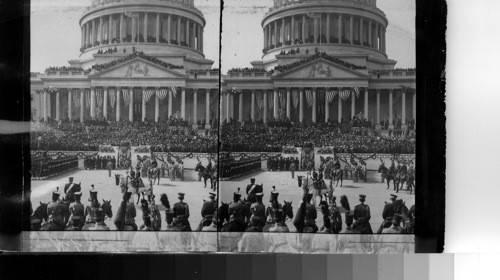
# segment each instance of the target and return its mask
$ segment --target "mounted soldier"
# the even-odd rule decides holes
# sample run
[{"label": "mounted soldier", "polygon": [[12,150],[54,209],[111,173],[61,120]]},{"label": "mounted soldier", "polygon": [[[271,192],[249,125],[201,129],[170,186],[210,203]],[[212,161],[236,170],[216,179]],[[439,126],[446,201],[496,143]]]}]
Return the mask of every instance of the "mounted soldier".
[{"label": "mounted soldier", "polygon": [[262,201],[263,197],[263,192],[255,194],[255,197],[256,201],[252,204],[251,205],[250,210],[251,216],[251,220],[253,219],[257,221],[258,225],[261,229],[265,226],[266,222],[266,208],[263,203]]},{"label": "mounted soldier", "polygon": [[235,231],[243,232],[246,228],[244,212],[244,208],[240,200],[241,196],[240,192],[235,192],[233,195],[233,202],[229,205],[228,210],[228,211],[230,218],[230,222],[231,222],[236,226],[236,230]]},{"label": "mounted soldier", "polygon": [[210,225],[214,215],[217,209],[217,203],[215,200],[216,194],[210,191],[209,196],[209,201],[204,202],[201,211],[202,220],[201,220],[199,225],[196,231],[201,231],[203,227],[208,226]]},{"label": "mounted soldier", "polygon": [[[75,201],[70,204],[69,206],[70,216],[67,225],[68,226],[76,226],[79,230],[81,230],[85,222],[83,218],[85,215],[85,208],[83,204],[81,203],[81,199],[82,193],[80,192],[75,192],[74,195]],[[75,216],[79,217],[78,222],[79,223],[75,225],[73,217],[75,217]]]},{"label": "mounted soldier", "polygon": [[80,192],[81,190],[81,184],[74,184],[73,181],[74,178],[73,177],[69,177],[69,183],[65,184],[64,191],[64,192],[66,195],[66,200],[70,201],[68,202],[73,202],[75,201],[74,194],[76,192]]},{"label": "mounted soldier", "polygon": [[392,223],[392,220],[397,211],[396,207],[395,202],[397,198],[397,195],[393,194],[391,194],[390,202],[385,204],[382,214],[382,217],[384,220],[381,225],[377,232],[377,235],[381,233],[383,229],[390,227]]},{"label": "mounted soldier", "polygon": [[190,215],[189,211],[189,207],[188,204],[183,201],[185,196],[185,194],[181,192],[178,195],[179,202],[175,203],[173,207],[174,217],[174,225],[178,227],[180,231],[191,231],[191,227],[188,219]]},{"label": "mounted soldier", "polygon": [[355,206],[353,215],[355,220],[354,228],[358,230],[362,233],[368,234],[372,234],[373,232],[370,224],[369,221],[371,217],[370,210],[369,206],[365,204],[364,203],[366,199],[366,195],[360,194],[359,196],[359,200],[361,203]]},{"label": "mounted soldier", "polygon": [[96,209],[100,208],[101,206],[98,200],[97,196],[98,192],[94,189],[94,185],[91,185],[91,189],[89,192],[90,195],[88,204],[85,208],[84,212],[85,220],[85,224],[94,223],[95,223],[95,213]]},{"label": "mounted soldier", "polygon": [[250,180],[250,184],[248,184],[246,189],[246,193],[248,196],[248,200],[252,203],[254,203],[256,201],[255,196],[257,193],[261,193],[263,192],[263,188],[262,185],[256,185],[255,182],[255,178],[251,178]]},{"label": "mounted soldier", "polygon": [[63,217],[64,207],[59,201],[60,194],[58,190],[59,189],[58,187],[56,191],[52,193],[52,200],[47,206],[48,222],[52,224],[61,230],[64,230],[65,227],[64,216]]},{"label": "mounted soldier", "polygon": [[401,215],[395,214],[393,218],[392,219],[392,223],[390,227],[386,228],[383,229],[381,233],[384,234],[401,234],[402,230],[402,229],[400,226],[402,219]]},{"label": "mounted soldier", "polygon": [[[195,171],[199,172],[198,173],[198,181],[201,181],[202,178],[206,168],[202,165],[201,161],[198,158],[198,162],[195,168]],[[205,186],[206,188],[206,183]]]},{"label": "mounted soldier", "polygon": [[305,204],[304,225],[304,233],[315,233],[319,230],[316,224],[317,212],[316,207],[310,203],[313,196],[313,194],[309,193],[307,195],[306,193]]},{"label": "mounted soldier", "polygon": [[93,213],[94,213],[94,217],[95,224],[92,226],[88,228],[88,230],[93,231],[108,231],[110,230],[103,221],[104,221],[104,213],[102,208],[96,208]]},{"label": "mounted soldier", "polygon": [[282,206],[278,201],[279,192],[275,192],[275,186],[273,186],[273,191],[271,191],[271,196],[269,205],[266,209],[265,213],[266,219],[267,219],[266,224],[270,224],[269,223],[273,224],[276,222],[275,213],[276,210],[282,210]]},{"label": "mounted soldier", "polygon": [[339,210],[336,204],[336,197],[332,195],[331,197],[331,201],[329,207],[329,216],[331,227],[332,233],[337,234],[342,230],[342,218]]}]

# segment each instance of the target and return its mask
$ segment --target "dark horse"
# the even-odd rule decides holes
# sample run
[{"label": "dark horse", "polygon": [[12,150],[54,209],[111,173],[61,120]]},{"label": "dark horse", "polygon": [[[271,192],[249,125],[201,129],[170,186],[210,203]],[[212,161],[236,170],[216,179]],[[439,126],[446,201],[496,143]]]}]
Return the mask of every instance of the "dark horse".
[{"label": "dark horse", "polygon": [[340,187],[342,187],[343,181],[343,174],[344,172],[340,169],[335,169],[337,170],[332,170],[331,177],[333,179],[331,180],[336,182],[335,185],[337,188],[340,180]]},{"label": "dark horse", "polygon": [[[410,223],[410,217],[408,213],[409,211],[402,199],[398,199],[394,202],[394,206],[395,214],[401,215],[403,224],[401,226],[404,232],[405,230],[409,231]],[[377,231],[377,234],[381,234],[384,228],[389,228],[392,224],[392,217],[390,217],[382,222],[382,223]],[[413,231],[412,228],[411,231]],[[408,233],[410,232],[405,232]]]},{"label": "dark horse", "polygon": [[227,203],[221,202],[221,205],[218,210],[218,220],[219,218],[218,227],[218,231],[228,232],[235,231],[239,228],[238,227],[237,225],[230,221],[230,217],[228,209],[229,209],[229,204]]},{"label": "dark horse", "polygon": [[[292,202],[291,200],[290,202],[284,201],[284,204],[282,208],[284,217],[285,217],[285,222],[287,218],[288,219],[292,220],[294,218]],[[273,227],[276,223],[274,222],[270,222],[272,223],[266,223],[262,230],[264,232],[269,232],[269,229]],[[284,226],[288,228],[286,225]]]},{"label": "dark horse", "polygon": [[[103,201],[102,205],[100,207],[102,208],[103,212],[103,223],[106,218],[112,218],[113,216],[111,203],[111,199],[107,201],[103,199],[102,201]],[[94,223],[90,222],[85,222],[84,226],[83,226],[82,230],[88,230],[95,225],[95,221]]]},{"label": "dark horse", "polygon": [[48,203],[44,203],[40,202],[40,204],[35,210],[31,216],[30,218],[31,224],[31,229],[35,231],[40,230],[43,223],[47,223],[48,221],[48,214],[47,209]]},{"label": "dark horse", "polygon": [[393,181],[394,189],[396,189],[397,185],[397,179],[394,173],[383,164],[382,164],[379,166],[378,173],[381,173],[381,181],[383,184],[385,179],[387,183],[387,189],[389,189],[390,185],[389,186],[390,181]]}]

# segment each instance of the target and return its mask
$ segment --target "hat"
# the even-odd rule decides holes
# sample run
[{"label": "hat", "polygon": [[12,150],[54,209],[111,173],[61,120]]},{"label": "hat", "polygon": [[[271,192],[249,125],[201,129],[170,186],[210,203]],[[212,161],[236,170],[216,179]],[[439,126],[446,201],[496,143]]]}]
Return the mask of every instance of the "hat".
[{"label": "hat", "polygon": [[209,197],[215,198],[216,194],[212,192],[210,192],[209,195]]},{"label": "hat", "polygon": [[237,200],[241,198],[241,194],[240,193],[234,192],[233,195],[233,200]]},{"label": "hat", "polygon": [[52,194],[52,198],[55,199],[59,198],[60,195],[59,191],[59,187],[57,187],[56,192],[55,190]]},{"label": "hat", "polygon": [[178,196],[184,198],[185,194],[185,193],[180,192],[179,191]]},{"label": "hat", "polygon": [[76,197],[81,197],[82,196],[82,192],[75,192],[74,195]]},{"label": "hat", "polygon": [[278,200],[279,192],[273,191],[271,191],[271,201],[276,200]]},{"label": "hat", "polygon": [[73,180],[75,178],[73,177],[69,177],[69,180]]},{"label": "hat", "polygon": [[396,199],[398,196],[394,194],[390,194],[390,195],[392,199]]},{"label": "hat", "polygon": [[250,180],[251,182],[255,182],[255,178],[251,178]]},{"label": "hat", "polygon": [[264,194],[262,193],[256,193],[255,196],[258,197],[263,197]]},{"label": "hat", "polygon": [[366,199],[366,195],[362,194],[359,195],[360,199]]}]

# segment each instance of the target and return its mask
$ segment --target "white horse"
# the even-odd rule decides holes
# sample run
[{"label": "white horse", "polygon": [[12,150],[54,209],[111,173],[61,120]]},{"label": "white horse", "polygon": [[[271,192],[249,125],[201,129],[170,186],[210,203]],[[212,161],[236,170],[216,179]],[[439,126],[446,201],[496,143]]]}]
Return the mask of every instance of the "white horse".
[{"label": "white horse", "polygon": [[320,201],[324,200],[323,199],[323,195],[325,195],[325,199],[327,199],[327,194],[332,195],[334,191],[333,185],[331,179],[329,189],[325,184],[324,180],[318,180],[314,183],[312,179],[307,176],[302,178],[302,188],[313,194],[313,203],[316,208],[316,201],[318,196],[320,196]]}]

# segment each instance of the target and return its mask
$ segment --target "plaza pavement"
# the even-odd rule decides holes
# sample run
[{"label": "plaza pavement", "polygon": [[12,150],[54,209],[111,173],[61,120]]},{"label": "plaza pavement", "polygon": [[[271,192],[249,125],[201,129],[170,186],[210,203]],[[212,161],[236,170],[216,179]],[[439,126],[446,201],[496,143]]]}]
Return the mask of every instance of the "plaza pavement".
[{"label": "plaza pavement", "polygon": [[[264,194],[263,201],[266,206],[269,204],[270,194],[273,185],[276,189],[279,193],[279,203],[284,204],[283,200],[292,201],[294,216],[301,202],[303,190],[298,187],[297,179],[297,175],[306,175],[306,172],[296,172],[293,180],[290,171],[277,171],[273,172],[265,170],[261,170],[238,178],[230,181],[220,181],[219,201],[227,203],[231,202],[234,194],[239,186],[243,195],[242,198],[246,197],[246,187],[250,182],[250,178],[255,178],[257,184],[264,184]],[[337,198],[337,205],[340,205],[340,198],[343,194],[347,196],[351,209],[359,203],[359,194],[366,194],[366,204],[370,207],[371,213],[371,218],[370,222],[374,233],[378,229],[383,220],[382,217],[382,212],[386,201],[390,201],[390,194],[396,194],[393,190],[393,183],[387,190],[387,184],[380,181],[380,174],[375,171],[369,171],[367,184],[363,182],[353,183],[351,179],[343,181],[343,187],[334,188],[334,194]],[[397,196],[405,201],[408,210],[415,202],[415,198],[414,194],[410,195],[408,191],[404,190],[400,191]],[[316,222],[320,228],[323,224],[323,216],[319,207]],[[291,221],[287,220],[286,224],[292,232],[296,230]],[[345,226],[345,217],[342,213],[343,225],[343,229]],[[317,204],[321,201],[318,196]],[[330,184],[329,180],[324,183]]]},{"label": "plaza pavement", "polygon": [[[125,175],[125,170],[113,170],[110,178],[107,170],[84,170],[82,161],[80,160],[80,168],[74,172],[69,172],[59,176],[46,180],[33,180],[31,184],[31,200],[34,211],[38,206],[40,201],[46,203],[51,201],[51,194],[58,186],[62,196],[64,193],[64,186],[68,181],[68,177],[74,177],[74,183],[82,183],[82,203],[86,206],[88,199],[92,183],[98,192],[98,199],[102,204],[102,199],[111,200],[113,214],[115,215],[122,199],[121,188],[115,185],[114,173]],[[169,199],[171,207],[178,201],[178,192],[185,192],[185,197],[184,202],[188,203],[190,212],[190,216],[189,220],[193,231],[196,229],[201,219],[201,208],[203,204],[203,199],[208,200],[210,189],[208,182],[207,188],[203,188],[203,181],[199,182],[197,178],[197,173],[191,169],[186,169],[184,175],[184,182],[176,178],[176,182],[166,178],[161,178],[160,184],[153,187],[156,198],[155,201],[159,207],[162,218],[162,229],[166,227],[164,207],[161,205],[160,198],[161,193],[166,193]],[[137,212],[135,220],[138,226],[143,225],[142,214],[139,203],[136,207]],[[104,220],[106,224],[112,231],[116,229],[113,221],[114,218]],[[147,183],[147,178],[143,178],[143,182]],[[133,199],[137,200],[135,194]]]}]

